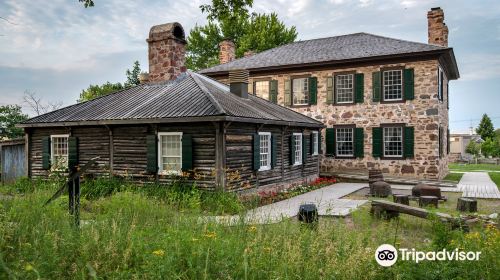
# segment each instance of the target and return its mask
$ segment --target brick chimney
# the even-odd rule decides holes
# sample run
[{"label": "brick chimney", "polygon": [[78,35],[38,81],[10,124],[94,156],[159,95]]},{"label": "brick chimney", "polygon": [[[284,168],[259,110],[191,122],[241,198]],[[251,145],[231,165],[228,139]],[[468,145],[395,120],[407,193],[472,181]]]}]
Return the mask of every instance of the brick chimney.
[{"label": "brick chimney", "polygon": [[233,61],[235,58],[235,49],[236,49],[235,45],[233,41],[229,39],[226,39],[219,43],[219,60],[220,64],[224,64]]},{"label": "brick chimney", "polygon": [[174,79],[181,73],[186,71],[185,62],[185,44],[186,46],[185,34],[182,26],[176,22],[163,24],[151,27],[147,41],[148,45],[149,73],[148,82],[160,82]]},{"label": "brick chimney", "polygon": [[427,12],[428,24],[428,43],[445,47],[449,46],[448,45],[448,28],[444,22],[444,12],[440,7],[436,7]]}]

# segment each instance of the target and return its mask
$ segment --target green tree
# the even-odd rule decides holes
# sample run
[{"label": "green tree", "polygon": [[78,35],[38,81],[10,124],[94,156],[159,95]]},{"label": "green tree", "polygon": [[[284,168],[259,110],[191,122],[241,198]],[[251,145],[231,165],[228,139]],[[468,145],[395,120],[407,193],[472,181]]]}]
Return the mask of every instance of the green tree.
[{"label": "green tree", "polygon": [[133,65],[132,71],[131,72],[128,68],[126,71],[126,77],[127,79],[125,83],[125,87],[130,87],[135,86],[140,84],[139,75],[141,72],[139,61],[135,61]]},{"label": "green tree", "polygon": [[285,44],[292,42],[296,39],[297,35],[296,29],[294,26],[287,28],[278,18],[277,14],[273,13],[269,14],[250,14],[249,9],[253,4],[253,0],[212,0],[212,5],[209,4],[200,6],[202,12],[207,14],[208,23],[203,26],[195,26],[190,32],[188,37],[186,65],[189,69],[197,70],[213,66],[218,64],[219,43],[224,39],[229,39],[233,40],[236,46],[236,57],[242,57],[246,51],[250,50],[259,52]]},{"label": "green tree", "polygon": [[83,4],[85,8],[92,7],[94,6],[94,1],[92,0],[79,0],[79,2],[83,3]]},{"label": "green tree", "polygon": [[466,147],[466,152],[474,156],[474,158],[477,158],[479,155],[481,151],[481,144],[475,142],[476,141],[472,141],[474,140],[470,141]]},{"label": "green tree", "polygon": [[20,105],[6,105],[4,106],[0,106],[0,138],[8,138],[10,139],[20,137],[24,135],[23,129],[14,126],[19,123],[28,119],[27,115],[22,113]]},{"label": "green tree", "polygon": [[487,140],[488,138],[492,138],[491,139],[495,137],[495,132],[494,127],[491,120],[488,116],[487,114],[484,114],[482,118],[478,128],[476,128],[476,133],[481,136],[482,140]]},{"label": "green tree", "polygon": [[79,98],[78,102],[82,102],[94,99],[95,98],[106,95],[119,90],[124,89],[124,86],[120,83],[114,83],[106,82],[105,84],[101,85],[90,85],[87,89],[82,91]]},{"label": "green tree", "polygon": [[481,144],[481,152],[486,156],[491,156],[496,157],[500,156],[500,146],[499,142],[496,139],[488,138]]}]

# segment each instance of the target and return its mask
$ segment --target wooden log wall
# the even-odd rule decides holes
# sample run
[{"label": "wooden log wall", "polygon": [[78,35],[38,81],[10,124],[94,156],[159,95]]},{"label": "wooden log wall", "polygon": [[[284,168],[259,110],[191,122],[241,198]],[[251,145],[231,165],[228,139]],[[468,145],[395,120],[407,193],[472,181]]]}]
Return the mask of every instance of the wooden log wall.
[{"label": "wooden log wall", "polygon": [[42,138],[48,136],[58,134],[70,134],[70,128],[37,128],[29,130],[30,136],[30,148],[28,149],[29,161],[28,165],[30,171],[29,173],[32,178],[43,177],[47,177],[49,174],[48,170],[44,170],[42,167]]},{"label": "wooden log wall", "polygon": [[[262,187],[279,184],[286,184],[286,182],[303,178],[313,175],[319,175],[319,161],[318,156],[312,156],[308,150],[307,158],[305,164],[294,166],[290,164],[289,145],[289,139],[293,132],[300,133],[304,131],[300,128],[295,128],[276,126],[262,126],[254,124],[247,124],[233,123],[227,128],[226,133],[226,190],[231,191],[243,191],[258,187]],[[273,169],[265,171],[253,171],[253,150],[252,135],[259,132],[271,132],[273,136],[277,136],[277,164]],[[309,137],[310,131],[305,129],[306,137]]]}]

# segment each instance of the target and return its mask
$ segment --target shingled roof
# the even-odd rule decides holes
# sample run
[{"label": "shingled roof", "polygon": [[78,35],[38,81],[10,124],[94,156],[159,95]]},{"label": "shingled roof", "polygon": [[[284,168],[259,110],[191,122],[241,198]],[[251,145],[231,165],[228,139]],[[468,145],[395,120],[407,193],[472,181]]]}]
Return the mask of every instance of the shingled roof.
[{"label": "shingled roof", "polygon": [[409,56],[429,54],[445,54],[445,63],[449,63],[448,68],[450,75],[450,79],[457,79],[459,74],[452,48],[443,47],[439,46],[391,38],[365,33],[356,33],[346,35],[331,37],[309,40],[299,41],[264,51],[249,57],[241,58],[228,63],[215,66],[199,71],[201,73],[209,75],[222,74],[226,74],[229,70],[244,69],[251,70],[288,68],[296,66],[313,65],[322,65],[329,63],[351,61],[400,56]]},{"label": "shingled roof", "polygon": [[108,124],[147,123],[207,121],[238,121],[262,123],[316,127],[323,127],[322,123],[289,109],[252,95],[247,98],[242,98],[230,92],[229,87],[200,74],[189,71],[180,75],[176,80],[155,84],[145,84],[126,89],[88,101],[80,103],[38,116],[21,123],[20,127]]}]

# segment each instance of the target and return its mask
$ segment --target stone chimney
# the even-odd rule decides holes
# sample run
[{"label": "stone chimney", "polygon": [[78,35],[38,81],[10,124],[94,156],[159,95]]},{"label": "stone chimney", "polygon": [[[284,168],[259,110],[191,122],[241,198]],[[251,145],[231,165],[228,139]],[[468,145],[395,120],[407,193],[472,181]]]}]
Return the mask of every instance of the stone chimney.
[{"label": "stone chimney", "polygon": [[242,69],[240,70],[233,70],[229,71],[229,82],[230,92],[242,98],[248,98],[248,92],[249,74],[248,70],[244,70]]},{"label": "stone chimney", "polygon": [[448,47],[448,28],[444,22],[444,11],[439,7],[432,8],[427,14],[428,22],[428,43],[430,44],[437,45],[445,47]]},{"label": "stone chimney", "polygon": [[185,34],[182,26],[176,22],[153,26],[150,30],[149,37],[147,40],[148,44],[149,72],[148,82],[160,82],[174,79],[181,73],[186,71],[185,62],[185,44],[186,46]]},{"label": "stone chimney", "polygon": [[226,39],[219,43],[219,60],[220,64],[224,64],[233,61],[235,58],[235,49],[236,49],[235,45],[233,41],[229,39]]}]

